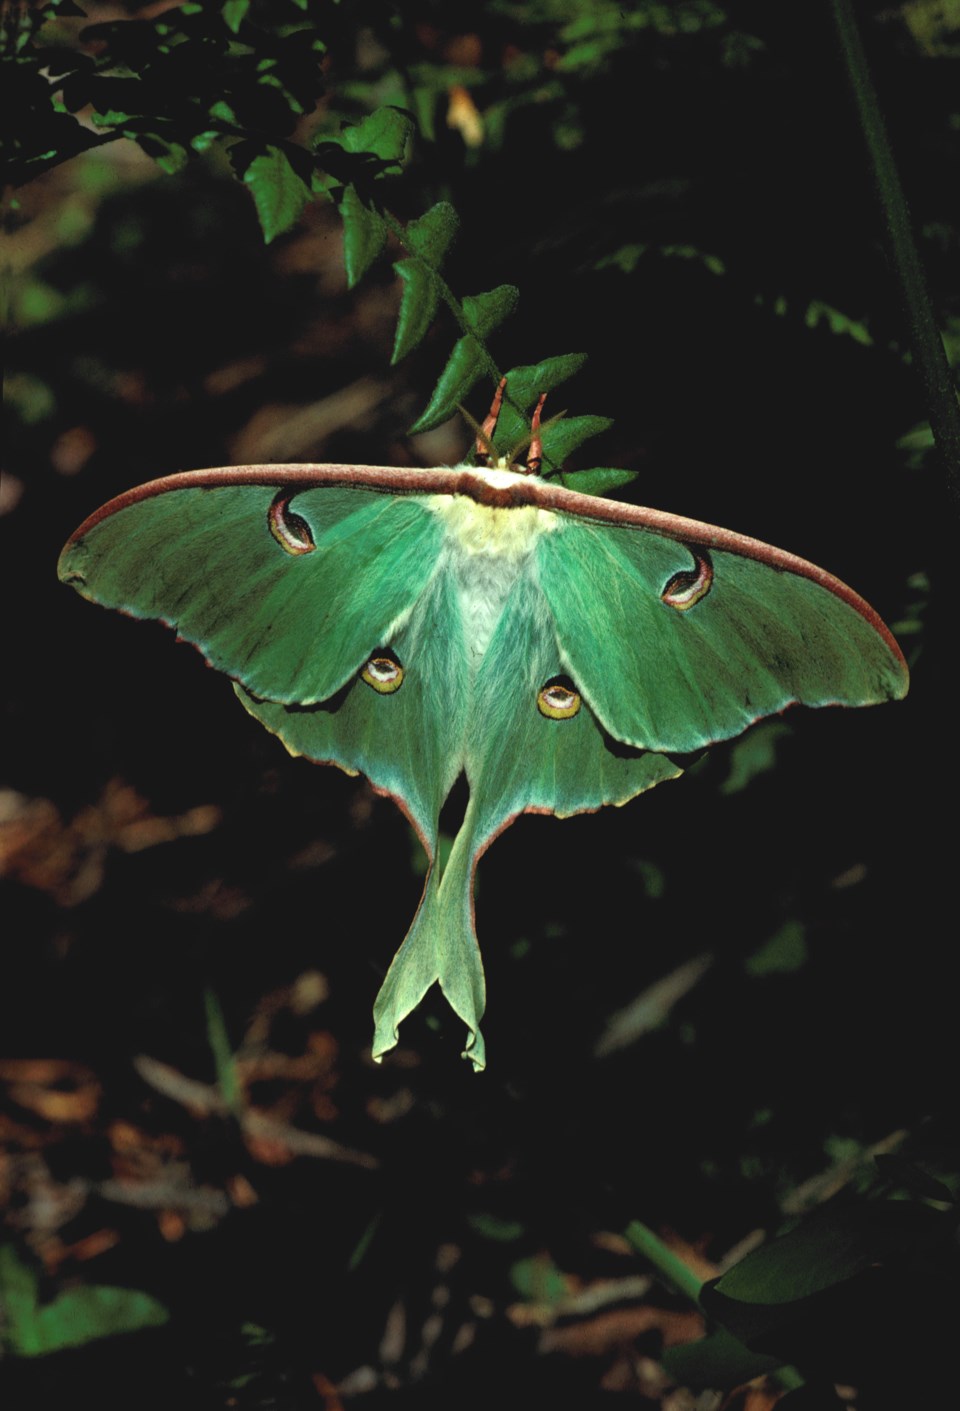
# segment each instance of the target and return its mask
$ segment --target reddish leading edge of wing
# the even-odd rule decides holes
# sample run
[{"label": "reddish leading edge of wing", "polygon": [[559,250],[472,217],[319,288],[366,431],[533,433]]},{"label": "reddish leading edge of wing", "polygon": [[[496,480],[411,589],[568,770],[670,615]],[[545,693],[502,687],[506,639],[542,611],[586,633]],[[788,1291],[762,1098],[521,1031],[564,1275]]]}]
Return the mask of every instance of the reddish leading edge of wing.
[{"label": "reddish leading edge of wing", "polygon": [[304,463],[224,467],[182,472],[147,482],[112,499],[87,518],[72,535],[67,546],[81,539],[101,521],[134,503],[176,490],[248,484],[304,489],[320,485],[364,487],[396,494],[461,494],[493,508],[532,506],[602,523],[648,529],[679,541],[735,553],[814,581],[851,606],[877,631],[906,672],[906,664],[899,646],[886,624],[863,598],[834,575],[799,556],[734,531],[659,510],[590,496],[529,476],[506,476],[493,482],[484,472],[470,468],[420,468]]}]

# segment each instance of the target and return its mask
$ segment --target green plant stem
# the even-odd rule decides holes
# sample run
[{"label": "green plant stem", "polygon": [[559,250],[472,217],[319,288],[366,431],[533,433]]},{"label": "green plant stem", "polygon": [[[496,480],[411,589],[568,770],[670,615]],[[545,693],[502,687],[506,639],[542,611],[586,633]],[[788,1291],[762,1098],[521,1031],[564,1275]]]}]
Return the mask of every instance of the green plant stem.
[{"label": "green plant stem", "polygon": [[[645,1224],[638,1220],[633,1220],[625,1230],[626,1237],[635,1250],[650,1263],[665,1282],[698,1306],[703,1283],[685,1263]],[[786,1390],[796,1389],[806,1384],[795,1368],[786,1365],[778,1368],[769,1374],[771,1380]]]},{"label": "green plant stem", "polygon": [[960,414],[953,379],[934,316],[916,246],[912,235],[909,214],[850,0],[830,0],[837,35],[880,201],[887,239],[890,247],[907,316],[913,356],[924,387],[931,429],[943,463],[949,495],[960,513]]},{"label": "green plant stem", "polygon": [[694,1303],[698,1304],[702,1282],[684,1262],[668,1248],[650,1228],[639,1220],[632,1220],[626,1231],[626,1237],[636,1251],[642,1255],[673,1288]]}]

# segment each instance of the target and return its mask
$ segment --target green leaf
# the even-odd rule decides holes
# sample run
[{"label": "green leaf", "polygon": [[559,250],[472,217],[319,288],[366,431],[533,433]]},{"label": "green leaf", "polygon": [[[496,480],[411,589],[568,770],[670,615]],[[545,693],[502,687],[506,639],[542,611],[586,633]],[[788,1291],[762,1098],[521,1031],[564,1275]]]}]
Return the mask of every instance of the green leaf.
[{"label": "green leaf", "polygon": [[123,111],[110,109],[103,112],[95,111],[91,113],[91,120],[98,126],[110,128],[121,126],[131,120],[132,115]]},{"label": "green leaf", "polygon": [[560,472],[558,478],[566,488],[587,494],[602,496],[631,482],[637,476],[638,472],[614,468],[596,468],[570,472]]},{"label": "green leaf", "polygon": [[237,34],[241,24],[250,7],[250,0],[224,0],[222,12],[225,23],[232,33]]},{"label": "green leaf", "polygon": [[410,428],[411,435],[428,430],[448,419],[456,411],[458,404],[465,400],[476,383],[484,373],[489,371],[489,356],[479,341],[472,335],[466,335],[458,340],[437,382],[427,407]]},{"label": "green leaf", "polygon": [[775,1370],[781,1364],[781,1360],[751,1351],[726,1329],[721,1328],[699,1341],[668,1348],[660,1355],[659,1361],[671,1377],[680,1385],[696,1391],[707,1388],[728,1389]]},{"label": "green leaf", "polygon": [[489,1212],[476,1212],[467,1215],[467,1222],[471,1229],[485,1238],[494,1241],[507,1243],[515,1241],[522,1237],[525,1227],[521,1222],[500,1217]]},{"label": "green leaf", "polygon": [[930,1199],[952,1204],[956,1203],[957,1198],[948,1186],[924,1169],[896,1153],[881,1153],[874,1157],[878,1174],[885,1182],[909,1193],[917,1199],[926,1200]]},{"label": "green leaf", "polygon": [[175,174],[185,167],[189,159],[189,152],[181,143],[168,141],[154,136],[140,136],[138,140],[142,149],[150,155],[161,169],[169,175]]},{"label": "green leaf", "polygon": [[794,919],[788,921],[767,941],[745,960],[746,973],[755,977],[764,975],[793,973],[801,969],[808,959],[808,951],[805,936],[805,928],[802,922]]},{"label": "green leaf", "polygon": [[237,116],[233,109],[227,102],[222,99],[218,99],[212,103],[209,109],[209,117],[216,118],[231,126],[238,126],[239,124]]},{"label": "green leaf", "polygon": [[[613,425],[612,419],[599,416],[583,415],[572,417],[565,417],[545,428],[543,436],[544,455],[554,468],[559,469],[573,452],[589,439],[606,431]],[[624,472],[633,478],[636,472]]]},{"label": "green leaf", "polygon": [[377,176],[398,175],[408,142],[414,130],[414,123],[409,114],[400,109],[392,107],[382,107],[354,126],[345,127],[337,140],[346,151],[356,154],[371,153],[387,165]]},{"label": "green leaf", "polygon": [[459,220],[454,208],[448,202],[438,202],[423,215],[407,225],[403,237],[405,246],[435,269],[439,268],[459,229]]},{"label": "green leaf", "polygon": [[401,281],[401,299],[391,363],[396,364],[419,344],[425,336],[435,315],[440,298],[436,278],[426,265],[414,259],[406,259],[395,264],[394,268]]},{"label": "green leaf", "polygon": [[253,158],[243,174],[243,181],[250,187],[266,244],[270,243],[276,236],[292,227],[309,201],[311,194],[308,186],[293,169],[285,154],[278,147],[268,146],[266,152]]},{"label": "green leaf", "polygon": [[63,1292],[46,1305],[39,1305],[37,1274],[21,1259],[15,1249],[9,1245],[0,1250],[0,1292],[6,1313],[5,1339],[12,1352],[22,1356],[36,1356],[82,1345],[93,1340],[162,1325],[168,1321],[168,1311],[160,1302],[142,1291],[104,1285],[92,1285]]},{"label": "green leaf", "polygon": [[876,1200],[858,1203],[833,1203],[815,1210],[788,1233],[749,1253],[710,1287],[711,1296],[720,1295],[729,1302],[777,1306],[793,1302],[834,1286],[888,1257],[918,1251],[923,1246],[952,1236],[953,1219],[929,1207],[902,1201]]},{"label": "green leaf", "polygon": [[216,992],[208,985],[204,992],[204,997],[207,1037],[214,1058],[217,1083],[221,1096],[228,1111],[238,1116],[243,1107],[243,1098],[223,1010]]},{"label": "green leaf", "polygon": [[481,339],[485,338],[515,310],[520,293],[514,285],[501,285],[494,289],[478,295],[466,295],[463,300],[463,315],[468,328]]},{"label": "green leaf", "polygon": [[386,241],[388,230],[386,223],[379,213],[364,204],[354,187],[348,186],[344,188],[339,208],[344,227],[344,255],[348,287],[353,288],[359,281],[382,252]]},{"label": "green leaf", "polygon": [[508,391],[513,401],[523,408],[531,407],[541,393],[549,392],[578,372],[587,360],[587,353],[572,353],[546,359],[536,364],[516,367],[506,373]]},{"label": "green leaf", "polygon": [[730,751],[730,771],[718,790],[721,794],[730,795],[741,791],[757,776],[772,769],[776,763],[778,741],[792,735],[791,727],[784,722],[774,720],[758,725],[735,743]]},{"label": "green leaf", "polygon": [[[506,373],[506,395],[497,430],[497,444],[507,450],[518,442],[529,430],[529,413],[540,394],[549,392],[576,373],[586,361],[587,354],[568,354],[546,359],[537,364],[517,367]],[[544,449],[546,454],[551,428],[547,428],[544,434]],[[548,420],[551,413],[548,409],[545,414]]]},{"label": "green leaf", "polygon": [[548,1256],[537,1255],[519,1260],[510,1269],[510,1281],[524,1299],[531,1302],[553,1304],[565,1297],[568,1291],[567,1283],[563,1275]]},{"label": "green leaf", "polygon": [[442,284],[438,277],[437,272],[459,228],[459,222],[455,211],[449,203],[441,202],[433,206],[422,216],[408,224],[403,234],[403,242],[413,257],[396,263],[395,269],[402,282],[401,301],[392,359],[394,365],[420,343],[430,327],[440,301]]},{"label": "green leaf", "polygon": [[512,312],[518,299],[518,290],[512,285],[502,285],[493,290],[464,298],[462,306],[464,321],[472,331],[458,340],[439,378],[427,407],[411,428],[412,434],[427,430],[446,420],[466,398],[481,375],[494,371],[492,362],[482,340]]}]

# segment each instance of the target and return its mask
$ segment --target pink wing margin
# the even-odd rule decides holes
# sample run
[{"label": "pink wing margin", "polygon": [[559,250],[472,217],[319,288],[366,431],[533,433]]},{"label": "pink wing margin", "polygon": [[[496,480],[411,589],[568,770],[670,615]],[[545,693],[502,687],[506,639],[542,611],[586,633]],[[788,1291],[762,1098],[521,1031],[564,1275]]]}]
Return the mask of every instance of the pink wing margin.
[{"label": "pink wing margin", "polygon": [[135,503],[176,490],[251,485],[304,490],[320,486],[365,488],[396,494],[461,494],[492,508],[536,507],[607,525],[645,529],[683,543],[734,553],[813,581],[849,605],[877,632],[906,672],[907,666],[899,645],[882,619],[860,595],[826,570],[794,554],[730,530],[660,510],[583,494],[529,475],[494,483],[484,472],[467,467],[423,469],[357,465],[301,463],[223,467],[181,472],[150,481],[116,496],[90,515],[71,536],[68,545],[80,540],[100,522]]}]

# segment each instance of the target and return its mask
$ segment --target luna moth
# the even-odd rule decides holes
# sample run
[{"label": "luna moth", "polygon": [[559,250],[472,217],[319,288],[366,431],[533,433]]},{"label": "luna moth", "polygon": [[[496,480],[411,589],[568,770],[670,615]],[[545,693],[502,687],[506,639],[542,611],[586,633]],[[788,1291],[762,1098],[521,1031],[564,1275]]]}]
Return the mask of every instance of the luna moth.
[{"label": "luna moth", "polygon": [[[831,574],[787,552],[702,522],[574,491],[540,476],[542,396],[534,412],[525,463],[492,452],[504,387],[502,382],[476,444],[484,465],[429,469],[334,464],[248,465],[172,474],[121,494],[86,519],[63,549],[59,576],[87,598],[137,617],[162,620],[229,676],[242,705],[295,754],[365,775],[375,790],[393,798],[418,832],[429,863],[422,899],[375,1002],[375,1058],[396,1045],[399,1025],[436,982],[468,1030],[464,1056],[483,1069],[484,976],[474,924],[473,879],[481,853],[523,811],[567,816],[626,801],[683,771],[676,757],[699,751],[794,703],[864,705],[905,695],[908,671],[894,637],[869,605]],[[469,804],[442,874],[437,862],[439,809],[461,772],[469,784]]]}]

